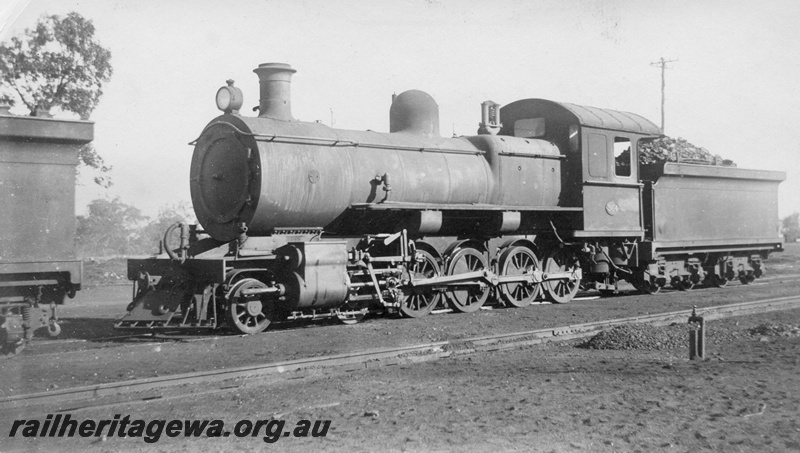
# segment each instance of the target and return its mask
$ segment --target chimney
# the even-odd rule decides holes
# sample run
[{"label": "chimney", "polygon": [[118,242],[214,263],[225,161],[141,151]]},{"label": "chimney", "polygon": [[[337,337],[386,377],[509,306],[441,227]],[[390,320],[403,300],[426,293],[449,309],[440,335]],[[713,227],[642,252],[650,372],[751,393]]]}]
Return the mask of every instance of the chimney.
[{"label": "chimney", "polygon": [[290,93],[291,79],[291,75],[297,71],[289,65],[284,63],[265,63],[261,65],[253,71],[259,76],[260,90],[259,116],[272,118],[284,121],[294,121],[291,112],[291,98]]}]

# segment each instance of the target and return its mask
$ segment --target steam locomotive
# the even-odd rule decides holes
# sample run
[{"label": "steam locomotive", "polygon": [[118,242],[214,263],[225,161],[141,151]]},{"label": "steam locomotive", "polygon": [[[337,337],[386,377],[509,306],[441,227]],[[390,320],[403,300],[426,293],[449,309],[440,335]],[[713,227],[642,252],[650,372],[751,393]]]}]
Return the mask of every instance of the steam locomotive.
[{"label": "steam locomotive", "polygon": [[229,327],[244,334],[258,333],[279,320],[333,318],[353,324],[374,310],[421,318],[445,302],[456,312],[474,312],[488,303],[522,308],[543,297],[554,303],[568,303],[582,287],[614,293],[622,279],[651,294],[668,284],[683,291],[705,282],[720,287],[735,279],[747,284],[762,275],[768,254],[783,247],[778,233],[777,188],[785,173],[678,162],[638,165],[638,147],[661,136],[658,126],[636,114],[536,99],[523,99],[504,106],[489,101],[482,103],[478,134],[444,139],[439,132],[438,106],[428,94],[412,89],[392,98],[389,133],[333,129],[321,123],[297,121],[291,114],[290,89],[294,69],[283,63],[265,63],[254,70],[260,80],[259,116],[242,116],[243,94],[231,81],[216,92],[217,107],[224,112],[205,127],[194,144],[189,182],[198,225],[175,224],[165,233],[161,255],[128,261],[128,278],[134,282],[133,300],[117,328]]}]

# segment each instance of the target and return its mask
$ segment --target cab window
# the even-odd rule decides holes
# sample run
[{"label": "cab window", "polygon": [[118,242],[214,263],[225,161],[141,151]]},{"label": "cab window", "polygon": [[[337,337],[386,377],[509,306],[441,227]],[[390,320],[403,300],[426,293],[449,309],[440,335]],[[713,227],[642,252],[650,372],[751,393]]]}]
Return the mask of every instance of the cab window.
[{"label": "cab window", "polygon": [[588,145],[589,175],[598,178],[606,178],[607,176],[608,162],[607,137],[602,134],[590,133],[588,136]]},{"label": "cab window", "polygon": [[623,137],[615,137],[614,142],[615,172],[615,176],[626,177],[631,176],[631,142],[629,138]]},{"label": "cab window", "polygon": [[545,136],[545,118],[531,118],[527,119],[521,119],[514,122],[514,136],[526,138],[539,138]]},{"label": "cab window", "polygon": [[569,130],[569,143],[570,151],[575,152],[579,151],[580,147],[580,140],[579,127],[575,125],[570,125]]}]

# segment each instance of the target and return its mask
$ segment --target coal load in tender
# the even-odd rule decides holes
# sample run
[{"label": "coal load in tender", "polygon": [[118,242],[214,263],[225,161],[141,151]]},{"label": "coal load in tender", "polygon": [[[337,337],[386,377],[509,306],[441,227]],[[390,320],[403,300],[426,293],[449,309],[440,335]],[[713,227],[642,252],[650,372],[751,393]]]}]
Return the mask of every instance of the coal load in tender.
[{"label": "coal load in tender", "polygon": [[[736,166],[736,164],[732,161],[713,154],[704,148],[696,146],[681,138],[673,138],[666,136],[650,141],[641,141],[639,144],[639,164],[651,164],[667,162],[681,162],[694,163],[723,166]],[[630,161],[626,151],[616,158],[618,161],[626,163]]]}]

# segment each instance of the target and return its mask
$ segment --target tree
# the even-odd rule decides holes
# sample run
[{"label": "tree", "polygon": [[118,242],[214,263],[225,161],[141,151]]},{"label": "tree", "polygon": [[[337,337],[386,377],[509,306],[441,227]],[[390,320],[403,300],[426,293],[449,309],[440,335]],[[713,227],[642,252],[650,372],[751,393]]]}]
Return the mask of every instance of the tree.
[{"label": "tree", "polygon": [[82,120],[88,119],[103,93],[102,85],[109,81],[113,71],[110,64],[111,52],[94,41],[94,24],[77,13],[71,12],[65,18],[55,15],[41,17],[34,30],[26,29],[23,38],[12,37],[10,45],[0,43],[0,81],[15,92],[30,111],[31,115],[36,115],[38,110],[49,111],[52,107],[78,114]]},{"label": "tree", "polygon": [[782,227],[781,231],[784,236],[785,242],[795,242],[800,236],[800,213],[796,212],[782,219]]},{"label": "tree", "polygon": [[135,252],[135,240],[138,230],[138,225],[148,219],[136,208],[121,202],[120,198],[116,197],[112,200],[100,199],[93,200],[88,206],[89,210],[88,216],[77,216],[76,244],[84,256],[97,256],[122,255]]},{"label": "tree", "polygon": [[106,188],[110,187],[112,184],[111,177],[107,174],[112,170],[112,166],[107,166],[102,158],[96,151],[92,143],[88,143],[78,148],[78,155],[79,163],[99,171],[101,175],[93,177],[96,184]]},{"label": "tree", "polygon": [[[0,43],[0,102],[15,105],[14,93],[24,103],[32,115],[47,113],[53,108],[78,114],[84,120],[88,119],[103,93],[103,84],[109,81],[113,71],[110,64],[111,52],[94,41],[94,24],[77,13],[71,12],[65,18],[55,15],[41,17],[34,30],[26,29],[23,38],[11,37],[11,44]],[[94,179],[96,183],[107,188],[112,184],[107,173],[111,170],[90,143],[79,148],[79,162],[102,173]]]},{"label": "tree", "polygon": [[179,222],[190,223],[196,223],[190,206],[185,203],[180,203],[173,205],[166,205],[159,209],[158,217],[141,228],[136,234],[136,252],[146,254],[155,252],[158,248],[159,241],[163,240],[164,235],[167,229],[172,225]]},{"label": "tree", "polygon": [[122,202],[118,197],[111,199],[96,199],[89,203],[87,216],[77,216],[76,246],[84,257],[106,257],[116,255],[141,255],[152,254],[158,250],[158,243],[162,240],[167,228],[177,222],[196,223],[189,204],[184,202],[172,205],[166,205],[161,208],[156,219],[151,221],[137,208]]}]

